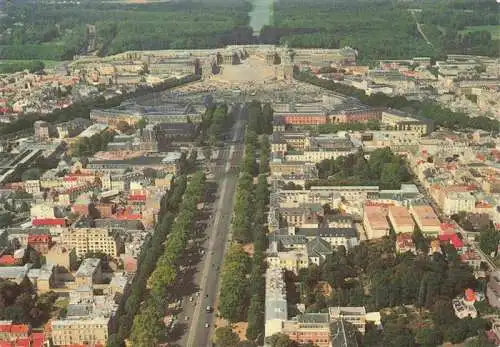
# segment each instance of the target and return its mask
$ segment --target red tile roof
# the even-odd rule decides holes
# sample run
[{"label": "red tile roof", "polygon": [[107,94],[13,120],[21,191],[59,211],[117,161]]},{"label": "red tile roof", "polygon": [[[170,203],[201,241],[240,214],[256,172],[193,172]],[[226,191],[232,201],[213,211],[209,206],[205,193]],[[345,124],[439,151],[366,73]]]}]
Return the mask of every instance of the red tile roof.
[{"label": "red tile roof", "polygon": [[24,339],[20,339],[16,340],[15,347],[30,347],[30,339],[28,338],[22,338]]},{"label": "red tile roof", "polygon": [[470,250],[461,255],[461,259],[462,261],[475,260],[481,260],[481,256],[479,254],[472,250]]},{"label": "red tile roof", "polygon": [[11,324],[1,324],[0,327],[0,332],[10,332],[11,328]]},{"label": "red tile roof", "polygon": [[11,333],[21,334],[20,333],[26,334],[29,332],[30,328],[28,325],[24,324],[13,324],[11,327]]},{"label": "red tile roof", "polygon": [[451,243],[454,247],[455,249],[459,249],[464,247],[464,243],[463,242],[458,236],[456,233],[446,233],[448,234],[443,234],[439,235],[439,240],[442,242],[447,242]]},{"label": "red tile roof", "polygon": [[134,195],[129,195],[128,199],[134,201],[145,201],[146,199],[146,195],[141,194],[138,194]]},{"label": "red tile roof", "polygon": [[441,233],[443,234],[454,233],[455,231],[455,225],[451,223],[441,223]]},{"label": "red tile roof", "polygon": [[66,224],[66,219],[62,218],[35,218],[37,219],[33,219],[32,224],[34,226],[65,226]]},{"label": "red tile roof", "polygon": [[[13,265],[18,263],[18,260],[11,255],[4,255],[0,257],[0,264],[3,265]],[[4,325],[1,325],[0,327],[0,331],[5,331],[1,329],[3,329]],[[10,327],[9,330],[10,332]]]},{"label": "red tile roof", "polygon": [[138,214],[121,214],[113,216],[115,218],[113,219],[124,220],[138,220],[142,219],[142,215]]},{"label": "red tile roof", "polygon": [[28,237],[28,244],[39,243],[50,243],[52,239],[51,240],[51,235],[47,234],[29,234]]}]

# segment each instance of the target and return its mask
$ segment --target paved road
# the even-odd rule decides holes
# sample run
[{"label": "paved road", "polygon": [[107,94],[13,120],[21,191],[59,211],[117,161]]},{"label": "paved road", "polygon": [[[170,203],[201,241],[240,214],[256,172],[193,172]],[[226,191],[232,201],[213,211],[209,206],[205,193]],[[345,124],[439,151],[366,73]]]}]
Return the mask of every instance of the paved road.
[{"label": "paved road", "polygon": [[[238,176],[233,164],[240,159],[243,152],[241,143],[243,138],[244,116],[243,107],[238,113],[236,122],[232,130],[231,144],[220,150],[216,162],[217,166],[216,179],[218,186],[216,194],[217,198],[213,204],[209,204],[210,214],[209,222],[206,232],[207,238],[199,244],[204,251],[201,261],[193,266],[191,270],[186,273],[186,278],[183,284],[192,290],[185,290],[184,302],[182,310],[178,315],[179,323],[176,329],[180,330],[179,337],[174,342],[177,346],[188,347],[210,346],[216,317],[215,312],[209,313],[205,312],[208,305],[215,308],[219,283],[219,270],[222,266],[229,235],[233,204]],[[208,328],[204,327],[208,323]],[[195,293],[199,290],[199,294]]]}]

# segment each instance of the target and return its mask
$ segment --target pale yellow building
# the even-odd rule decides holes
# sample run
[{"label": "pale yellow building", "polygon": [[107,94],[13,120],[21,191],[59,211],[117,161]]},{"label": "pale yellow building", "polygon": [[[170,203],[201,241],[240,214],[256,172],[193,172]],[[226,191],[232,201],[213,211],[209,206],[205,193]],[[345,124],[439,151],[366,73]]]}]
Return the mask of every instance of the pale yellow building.
[{"label": "pale yellow building", "polygon": [[165,190],[170,190],[171,184],[174,176],[172,174],[168,174],[163,178],[155,178],[155,186]]},{"label": "pale yellow building", "polygon": [[399,110],[390,109],[383,112],[382,113],[381,123],[386,126],[393,130],[408,131],[414,131],[421,134],[429,134],[433,129],[432,122],[425,120],[418,119]]},{"label": "pale yellow building", "polygon": [[78,345],[84,345],[94,346],[97,344],[105,345],[108,337],[108,325],[111,318],[102,316],[102,317],[89,318],[85,317],[77,317],[69,319],[67,318],[63,320],[55,320],[51,322],[52,330],[52,341],[55,346]]},{"label": "pale yellow building", "polygon": [[70,255],[69,257],[70,252],[67,248],[62,246],[58,244],[53,245],[45,255],[47,265],[48,264],[52,264],[56,266],[63,267],[68,270],[70,269]]},{"label": "pale yellow building", "polygon": [[65,245],[69,250],[74,248],[78,257],[84,256],[89,252],[101,252],[116,258],[119,254],[120,242],[119,238],[111,234],[107,229],[101,228],[74,228],[61,233],[61,244]]},{"label": "pale yellow building", "polygon": [[270,266],[276,266],[288,271],[290,271],[296,274],[301,270],[299,269],[308,268],[309,266],[309,260],[307,250],[303,249],[304,250],[298,250],[282,251],[274,250],[268,254],[266,259]]}]

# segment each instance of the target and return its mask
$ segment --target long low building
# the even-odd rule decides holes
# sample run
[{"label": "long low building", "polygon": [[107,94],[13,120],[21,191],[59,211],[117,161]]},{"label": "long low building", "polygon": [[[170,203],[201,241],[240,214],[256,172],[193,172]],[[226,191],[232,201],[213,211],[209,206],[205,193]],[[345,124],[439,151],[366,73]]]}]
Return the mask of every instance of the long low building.
[{"label": "long low building", "polygon": [[135,169],[140,169],[149,168],[162,170],[168,173],[176,174],[178,170],[178,164],[180,157],[180,152],[177,157],[176,153],[171,153],[166,156],[142,156],[133,158],[101,159],[90,158],[86,169],[97,170],[125,170],[130,168]]},{"label": "long low building", "polygon": [[200,123],[202,119],[202,115],[205,111],[205,107],[201,105],[195,105],[191,104],[185,105],[177,105],[175,104],[159,106],[142,106],[135,104],[127,104],[109,109],[92,109],[90,113],[90,119],[97,122],[115,126],[120,122],[124,122],[133,125],[143,118],[148,124],[163,123]]},{"label": "long low building", "polygon": [[265,309],[265,336],[268,337],[281,331],[283,323],[288,319],[288,312],[287,308],[288,306],[286,296],[286,286],[284,280],[284,271],[279,267],[269,267],[266,272],[266,286]]},{"label": "long low building", "polygon": [[286,125],[318,125],[327,123],[327,118],[326,112],[285,112],[281,113],[274,113],[274,117],[277,121],[281,122]]},{"label": "long low building", "polygon": [[417,225],[421,231],[425,234],[438,235],[441,230],[441,223],[433,208],[428,205],[412,205],[409,211],[413,217]]}]

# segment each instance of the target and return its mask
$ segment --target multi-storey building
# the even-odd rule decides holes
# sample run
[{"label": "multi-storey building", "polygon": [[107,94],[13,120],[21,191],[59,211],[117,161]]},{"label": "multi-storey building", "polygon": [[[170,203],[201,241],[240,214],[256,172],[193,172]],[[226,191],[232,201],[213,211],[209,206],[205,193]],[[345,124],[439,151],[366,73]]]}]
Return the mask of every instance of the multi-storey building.
[{"label": "multi-storey building", "polygon": [[48,123],[44,121],[36,121],[34,124],[34,128],[35,136],[38,140],[42,141],[47,140],[51,137],[50,136],[51,131],[49,123]]},{"label": "multi-storey building", "polygon": [[101,265],[101,260],[98,258],[86,258],[81,264],[76,273],[75,277],[75,281],[77,286],[81,286],[92,287],[93,284],[100,282],[102,274]]},{"label": "multi-storey building", "polygon": [[319,125],[327,123],[327,116],[325,112],[313,112],[309,113],[303,112],[283,112],[281,113],[274,113],[274,117],[280,119],[286,125],[293,125],[297,126],[310,125]]},{"label": "multi-storey building", "polygon": [[27,241],[29,246],[30,246],[38,252],[42,254],[46,254],[51,246],[52,242],[52,238],[50,234],[30,234],[28,235],[28,239]]},{"label": "multi-storey building", "polygon": [[151,106],[143,106],[131,104],[127,104],[110,109],[92,109],[90,115],[90,119],[97,122],[116,126],[121,120],[133,125],[143,118],[150,124],[163,123],[187,123],[191,122],[196,123],[201,123],[201,116],[204,111],[204,109],[197,105],[187,104],[189,105],[176,105],[170,104],[159,107]]},{"label": "multi-storey building", "polygon": [[55,346],[90,345],[91,346],[105,345],[108,337],[108,326],[111,318],[102,316],[103,317],[77,317],[52,321],[51,326],[52,341]]},{"label": "multi-storey building", "polygon": [[422,233],[436,236],[440,233],[441,229],[441,223],[433,208],[428,205],[412,205],[409,210],[414,219],[416,224],[422,232]]},{"label": "multi-storey building", "polygon": [[40,193],[41,190],[39,189],[41,188],[40,181],[38,180],[28,180],[24,182],[24,187],[26,192],[32,194],[36,194]]},{"label": "multi-storey building", "polygon": [[300,315],[295,319],[284,322],[281,333],[288,335],[290,339],[300,344],[311,343],[319,347],[330,347],[331,338],[330,321],[328,313],[305,313],[307,314]]},{"label": "multi-storey building", "polygon": [[363,225],[368,238],[371,239],[380,238],[389,234],[390,228],[389,224],[387,220],[387,209],[381,206],[365,206],[363,216]]},{"label": "multi-storey building", "polygon": [[266,271],[266,285],[265,308],[265,337],[269,337],[277,333],[281,332],[283,323],[288,319],[288,306],[286,296],[286,286],[284,280],[284,271],[279,267],[269,267]]},{"label": "multi-storey building", "polygon": [[411,216],[406,207],[402,206],[394,206],[396,205],[388,207],[388,217],[393,229],[397,234],[402,233],[412,233],[414,230],[414,226],[415,224]]},{"label": "multi-storey building", "polygon": [[476,201],[474,197],[468,192],[463,192],[449,191],[445,193],[443,201],[443,212],[447,215],[451,215],[456,214],[462,211],[465,212],[473,212],[475,207],[475,203]]},{"label": "multi-storey building", "polygon": [[366,310],[364,306],[360,307],[330,307],[329,312],[330,320],[334,321],[337,320],[343,320],[350,323],[356,327],[361,334],[365,334],[366,316]]},{"label": "multi-storey building", "polygon": [[331,123],[366,123],[370,121],[380,121],[382,114],[382,110],[360,105],[340,105],[331,111],[328,117]]},{"label": "multi-storey building", "polygon": [[84,256],[89,252],[101,252],[114,257],[118,256],[121,245],[121,241],[119,237],[110,233],[108,229],[100,228],[75,228],[62,232],[60,236],[62,244],[66,245],[70,249],[75,249],[77,256]]},{"label": "multi-storey building", "polygon": [[422,134],[429,134],[433,129],[433,125],[432,121],[424,119],[418,119],[403,112],[398,110],[390,109],[382,112],[381,123],[393,130],[407,130],[414,131],[418,132]]}]

